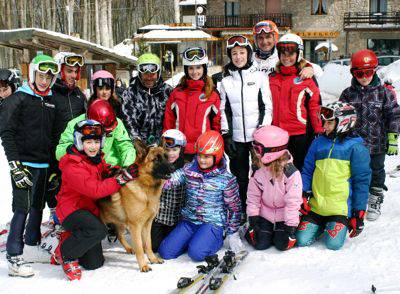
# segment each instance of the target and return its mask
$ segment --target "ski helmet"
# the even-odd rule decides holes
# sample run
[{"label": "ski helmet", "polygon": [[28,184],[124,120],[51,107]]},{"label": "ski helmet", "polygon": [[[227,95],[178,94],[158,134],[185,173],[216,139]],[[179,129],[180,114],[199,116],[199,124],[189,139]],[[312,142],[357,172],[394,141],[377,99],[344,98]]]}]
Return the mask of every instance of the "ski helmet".
[{"label": "ski helmet", "polygon": [[255,152],[260,157],[262,164],[267,164],[276,160],[286,153],[289,140],[289,136],[288,132],[276,126],[267,125],[257,129],[253,135],[254,140],[252,144]]},{"label": "ski helmet", "polygon": [[351,69],[372,69],[376,68],[378,64],[378,60],[377,57],[373,51],[367,49],[363,49],[356,52],[351,56]]},{"label": "ski helmet", "polygon": [[87,115],[88,119],[94,120],[100,122],[104,128],[105,132],[108,133],[112,132],[117,126],[118,124],[114,110],[112,106],[108,101],[100,99],[95,99],[89,106],[87,111]]},{"label": "ski helmet", "polygon": [[0,69],[0,81],[10,86],[12,90],[12,93],[14,93],[17,87],[17,79],[14,73],[11,71],[7,69]]},{"label": "ski helmet", "polygon": [[227,47],[226,45],[227,50],[227,54],[230,60],[232,60],[231,52],[233,48],[237,46],[246,48],[247,52],[247,64],[250,65],[252,60],[252,54],[253,52],[252,47],[249,41],[245,36],[241,35],[234,35],[227,40]]},{"label": "ski helmet", "polygon": [[186,137],[180,130],[176,129],[169,129],[162,134],[162,138],[163,146],[170,148],[177,147],[175,146],[181,147],[185,147],[187,142]]},{"label": "ski helmet", "polygon": [[273,21],[269,20],[265,20],[258,22],[253,28],[253,35],[255,47],[258,48],[257,41],[257,36],[261,33],[263,32],[267,34],[270,33],[272,33],[274,37],[275,44],[278,42],[279,38],[279,31],[277,26]]},{"label": "ski helmet", "polygon": [[78,68],[76,80],[80,80],[81,68],[84,64],[84,58],[82,55],[71,52],[60,52],[56,54],[54,58],[57,63],[59,64],[60,68],[61,79],[65,81],[64,73],[64,69],[65,65],[75,67],[73,66],[78,66]]},{"label": "ski helmet", "polygon": [[[36,72],[45,73],[49,73],[53,75],[53,77],[47,92],[48,92],[55,82],[58,74],[60,70],[59,71],[59,66],[54,60],[51,56],[45,55],[39,55],[35,57],[34,57],[29,65],[29,83],[34,86],[35,80],[35,76]],[[42,94],[44,93],[39,93],[37,90],[38,94]]]},{"label": "ski helmet", "polygon": [[276,47],[277,47],[278,52],[279,56],[282,52],[287,52],[291,53],[296,52],[297,54],[297,62],[299,62],[302,60],[304,52],[304,47],[302,38],[295,34],[289,33],[282,36],[277,43]]},{"label": "ski helmet", "polygon": [[94,73],[91,78],[91,89],[94,94],[94,92],[96,87],[100,87],[107,86],[111,88],[113,94],[114,90],[115,80],[113,75],[109,72],[105,70],[99,70]]},{"label": "ski helmet", "polygon": [[[137,61],[137,68],[140,73],[158,73],[158,80],[161,76],[161,63],[160,59],[157,55],[150,53],[147,53],[140,55]],[[141,79],[141,75],[139,73],[139,79]]]},{"label": "ski helmet", "polygon": [[195,144],[194,148],[196,153],[199,154],[210,155],[214,156],[214,163],[215,165],[219,164],[223,156],[224,150],[224,142],[222,137],[219,132],[213,130],[209,130],[199,136]]},{"label": "ski helmet", "polygon": [[101,140],[100,148],[103,148],[105,143],[105,138],[106,138],[104,130],[102,125],[97,121],[88,119],[89,120],[84,120],[77,123],[74,128],[74,134],[73,132],[74,140],[74,144],[78,151],[83,151],[83,142],[84,140],[93,139],[97,139]]},{"label": "ski helmet", "polygon": [[336,120],[336,124],[335,131],[336,134],[345,133],[349,132],[355,127],[357,119],[357,114],[355,108],[351,105],[347,103],[343,102],[336,101],[336,102],[331,103],[321,107],[320,112],[321,119],[324,121],[332,120]]}]

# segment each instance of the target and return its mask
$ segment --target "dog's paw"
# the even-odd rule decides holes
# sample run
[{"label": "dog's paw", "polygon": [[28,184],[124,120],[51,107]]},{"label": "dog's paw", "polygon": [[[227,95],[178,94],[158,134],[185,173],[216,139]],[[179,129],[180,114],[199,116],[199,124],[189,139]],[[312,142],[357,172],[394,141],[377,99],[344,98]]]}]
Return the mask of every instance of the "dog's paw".
[{"label": "dog's paw", "polygon": [[153,264],[160,264],[164,263],[164,260],[161,258],[156,257],[152,259],[150,259],[150,262]]},{"label": "dog's paw", "polygon": [[134,254],[134,249],[132,247],[129,247],[125,248],[125,249],[128,255],[129,254]]},{"label": "dog's paw", "polygon": [[149,265],[145,264],[147,265],[142,266],[140,270],[142,271],[140,272],[147,272],[152,271],[152,269]]}]

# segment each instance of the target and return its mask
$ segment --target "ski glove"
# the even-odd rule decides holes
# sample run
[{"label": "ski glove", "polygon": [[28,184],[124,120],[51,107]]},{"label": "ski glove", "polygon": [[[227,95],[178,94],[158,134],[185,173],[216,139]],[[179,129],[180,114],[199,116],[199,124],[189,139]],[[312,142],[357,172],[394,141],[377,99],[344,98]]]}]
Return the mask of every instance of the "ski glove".
[{"label": "ski glove", "polygon": [[230,158],[235,158],[236,156],[237,150],[235,142],[233,140],[231,135],[226,134],[224,135],[223,136],[225,151],[225,152],[229,157]]},{"label": "ski glove", "polygon": [[32,179],[32,175],[27,168],[27,167],[22,164],[18,161],[9,161],[9,163],[11,175],[16,186],[21,189],[28,189],[32,187],[33,186]]},{"label": "ski glove", "polygon": [[388,148],[386,153],[390,156],[393,155],[397,155],[398,153],[398,142],[397,144],[398,138],[398,134],[396,133],[388,133]]},{"label": "ski glove", "polygon": [[313,195],[311,191],[306,191],[308,192],[303,191],[302,197],[303,201],[300,208],[300,213],[303,215],[308,215],[308,214],[311,210],[311,208],[309,204],[309,200]]},{"label": "ski glove", "polygon": [[241,251],[244,250],[244,246],[238,232],[235,233],[227,236],[227,239],[230,250],[231,250],[236,253]]},{"label": "ski glove", "polygon": [[103,171],[102,176],[103,179],[110,178],[116,176],[121,169],[121,167],[117,165],[114,166],[108,165],[106,169]]},{"label": "ski glove", "polygon": [[362,231],[364,227],[364,221],[365,211],[363,210],[358,211],[353,209],[352,216],[349,222],[349,226],[350,238],[352,238],[358,236]]},{"label": "ski glove", "polygon": [[138,168],[137,164],[133,164],[128,167],[119,171],[120,172],[116,175],[116,179],[118,183],[122,186],[123,186],[128,182],[138,177]]},{"label": "ski glove", "polygon": [[48,181],[48,191],[53,191],[57,190],[60,184],[60,178],[58,174],[56,173],[52,173],[49,178]]},{"label": "ski glove", "polygon": [[297,227],[296,226],[292,226],[284,225],[284,229],[285,231],[288,235],[288,245],[286,249],[287,250],[295,246],[297,240],[296,237],[295,233],[297,229]]}]

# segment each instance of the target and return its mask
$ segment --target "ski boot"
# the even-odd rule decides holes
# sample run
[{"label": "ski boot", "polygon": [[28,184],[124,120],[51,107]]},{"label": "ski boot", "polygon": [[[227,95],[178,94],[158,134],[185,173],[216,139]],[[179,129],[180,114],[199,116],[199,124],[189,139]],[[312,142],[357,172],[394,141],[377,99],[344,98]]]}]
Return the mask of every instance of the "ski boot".
[{"label": "ski boot", "polygon": [[22,277],[26,278],[34,276],[33,268],[28,264],[27,263],[22,256],[22,255],[15,256],[11,256],[7,254],[6,257],[8,265],[8,272],[9,276],[18,277]]},{"label": "ski boot", "polygon": [[378,219],[381,214],[381,205],[383,202],[384,196],[383,192],[383,188],[377,187],[371,187],[370,190],[368,204],[367,214],[366,219],[369,221],[374,221]]},{"label": "ski boot", "polygon": [[64,272],[69,280],[71,281],[76,280],[80,280],[82,275],[82,272],[78,262],[78,260],[66,260],[62,258],[61,251],[61,246],[62,242],[59,242],[59,244],[55,250],[54,254],[52,257],[52,264],[61,264]]},{"label": "ski boot", "polygon": [[23,253],[23,257],[26,262],[37,263],[50,263],[51,258],[51,254],[47,251],[42,249],[43,248],[39,245],[27,245],[25,244]]}]

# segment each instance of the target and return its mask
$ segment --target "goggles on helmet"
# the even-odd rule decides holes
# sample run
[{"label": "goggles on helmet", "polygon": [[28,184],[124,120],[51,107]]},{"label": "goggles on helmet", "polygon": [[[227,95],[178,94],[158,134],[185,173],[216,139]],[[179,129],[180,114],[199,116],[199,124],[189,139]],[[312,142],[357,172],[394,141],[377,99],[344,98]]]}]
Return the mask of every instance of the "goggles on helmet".
[{"label": "goggles on helmet", "polygon": [[81,130],[80,131],[83,136],[89,136],[89,135],[101,137],[103,134],[103,129],[101,125],[85,125],[79,129]]},{"label": "goggles on helmet", "polygon": [[45,61],[46,62],[40,62],[37,66],[37,71],[41,73],[49,73],[49,72],[54,75],[57,75],[59,72],[59,67],[57,63]]},{"label": "goggles on helmet", "polygon": [[192,61],[196,58],[199,60],[201,60],[205,58],[206,57],[206,53],[205,49],[197,47],[198,48],[190,48],[186,50],[183,52],[183,56],[186,60],[191,61]]},{"label": "goggles on helmet", "polygon": [[255,141],[253,141],[252,144],[252,146],[257,155],[263,156],[266,153],[272,153],[282,151],[286,149],[287,149],[288,144],[282,145],[283,146],[270,147],[266,147],[263,145]]},{"label": "goggles on helmet", "polygon": [[99,78],[94,80],[94,86],[100,88],[104,86],[111,88],[115,87],[114,86],[114,80],[110,78]]},{"label": "goggles on helmet", "polygon": [[82,67],[84,64],[84,60],[83,56],[79,55],[72,55],[70,56],[66,56],[64,59],[64,63],[69,66],[74,66],[79,65],[77,66]]},{"label": "goggles on helmet", "polygon": [[265,34],[272,33],[274,31],[270,23],[266,22],[259,22],[254,28],[254,33],[258,35],[259,34],[262,32],[267,33]]},{"label": "goggles on helmet", "polygon": [[357,78],[361,78],[360,79],[364,77],[369,78],[374,75],[375,71],[375,69],[371,68],[367,69],[352,69],[351,71],[353,75]]},{"label": "goggles on helmet", "polygon": [[340,116],[354,115],[354,109],[352,108],[344,109],[338,110],[340,109],[334,109],[323,106],[320,110],[320,115],[322,120],[332,120]]},{"label": "goggles on helmet", "polygon": [[296,53],[299,49],[298,44],[296,43],[280,43],[278,42],[276,46],[277,49],[279,54],[282,53],[286,52],[291,53],[289,54]]},{"label": "goggles on helmet", "polygon": [[138,71],[141,73],[157,73],[160,69],[159,65],[157,64],[150,63],[148,64],[140,64],[138,67]]},{"label": "goggles on helmet", "polygon": [[247,38],[241,35],[231,36],[227,41],[227,48],[230,49],[236,47],[234,46],[239,46],[244,47],[250,45],[250,44]]},{"label": "goggles on helmet", "polygon": [[177,147],[181,147],[185,145],[185,143],[184,141],[169,137],[163,137],[163,141],[166,147],[170,148]]}]

